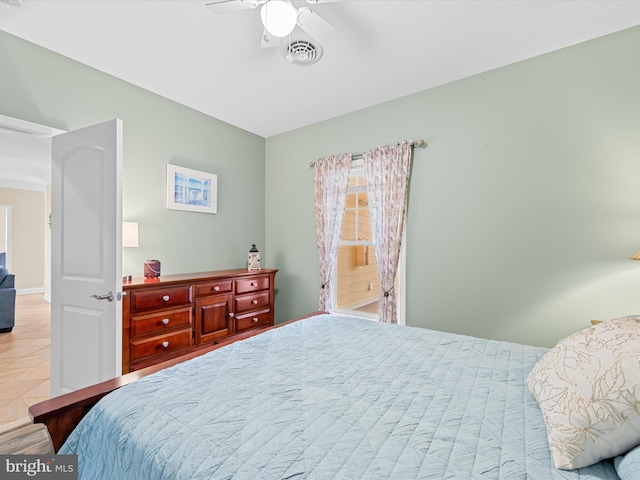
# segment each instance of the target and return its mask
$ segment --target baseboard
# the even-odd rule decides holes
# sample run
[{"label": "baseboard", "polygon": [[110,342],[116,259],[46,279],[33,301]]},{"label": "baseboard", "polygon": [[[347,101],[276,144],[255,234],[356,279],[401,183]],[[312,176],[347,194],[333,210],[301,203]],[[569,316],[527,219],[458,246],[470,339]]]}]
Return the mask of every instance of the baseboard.
[{"label": "baseboard", "polygon": [[16,294],[19,295],[35,294],[40,293],[44,293],[45,291],[44,287],[40,287],[36,288],[30,288],[16,289]]}]

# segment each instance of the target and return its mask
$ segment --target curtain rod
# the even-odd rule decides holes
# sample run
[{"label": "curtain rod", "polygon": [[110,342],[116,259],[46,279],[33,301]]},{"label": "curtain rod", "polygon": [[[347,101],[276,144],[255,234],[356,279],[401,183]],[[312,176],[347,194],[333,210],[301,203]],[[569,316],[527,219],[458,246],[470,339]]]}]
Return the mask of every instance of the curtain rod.
[{"label": "curtain rod", "polygon": [[[427,144],[423,139],[419,139],[419,140],[410,142],[410,146],[412,149],[417,147],[420,148],[424,148],[428,145]],[[358,160],[363,158],[363,154],[356,154],[352,155],[352,161]],[[309,163],[309,167],[312,168],[315,166],[315,161],[313,161]]]}]

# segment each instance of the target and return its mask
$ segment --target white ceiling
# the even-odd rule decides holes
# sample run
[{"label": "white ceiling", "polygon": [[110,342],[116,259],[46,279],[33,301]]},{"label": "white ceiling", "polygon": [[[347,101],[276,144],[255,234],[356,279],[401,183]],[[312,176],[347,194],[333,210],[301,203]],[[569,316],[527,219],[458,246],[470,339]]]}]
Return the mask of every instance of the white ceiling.
[{"label": "white ceiling", "polygon": [[[508,64],[640,24],[640,1],[505,1],[344,0],[311,7],[338,30],[323,43],[324,57],[314,66],[294,66],[285,61],[278,49],[260,49],[262,27],[257,9],[223,15],[215,14],[204,7],[208,0],[25,0],[19,8],[0,3],[0,25],[1,29],[256,134],[267,137]],[[307,4],[302,0],[293,1],[298,6]]]}]

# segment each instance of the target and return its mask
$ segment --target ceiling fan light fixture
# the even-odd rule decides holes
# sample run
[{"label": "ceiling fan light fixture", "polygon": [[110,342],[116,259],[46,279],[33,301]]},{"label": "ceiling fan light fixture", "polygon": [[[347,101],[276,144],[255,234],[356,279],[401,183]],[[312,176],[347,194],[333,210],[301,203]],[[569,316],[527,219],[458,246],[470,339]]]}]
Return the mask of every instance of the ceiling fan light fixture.
[{"label": "ceiling fan light fixture", "polygon": [[266,30],[272,35],[276,37],[285,37],[292,32],[296,25],[298,13],[295,7],[291,4],[282,0],[268,0],[261,8],[260,14],[262,22]]}]

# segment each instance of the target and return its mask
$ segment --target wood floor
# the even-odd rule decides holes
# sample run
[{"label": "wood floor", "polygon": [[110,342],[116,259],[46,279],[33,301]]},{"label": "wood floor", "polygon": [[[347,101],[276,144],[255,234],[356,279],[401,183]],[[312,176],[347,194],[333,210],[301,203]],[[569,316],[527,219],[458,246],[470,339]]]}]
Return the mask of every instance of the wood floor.
[{"label": "wood floor", "polygon": [[16,321],[12,332],[0,334],[0,425],[22,420],[28,419],[28,406],[50,398],[50,303],[44,300],[42,294],[18,295],[16,301]]}]

